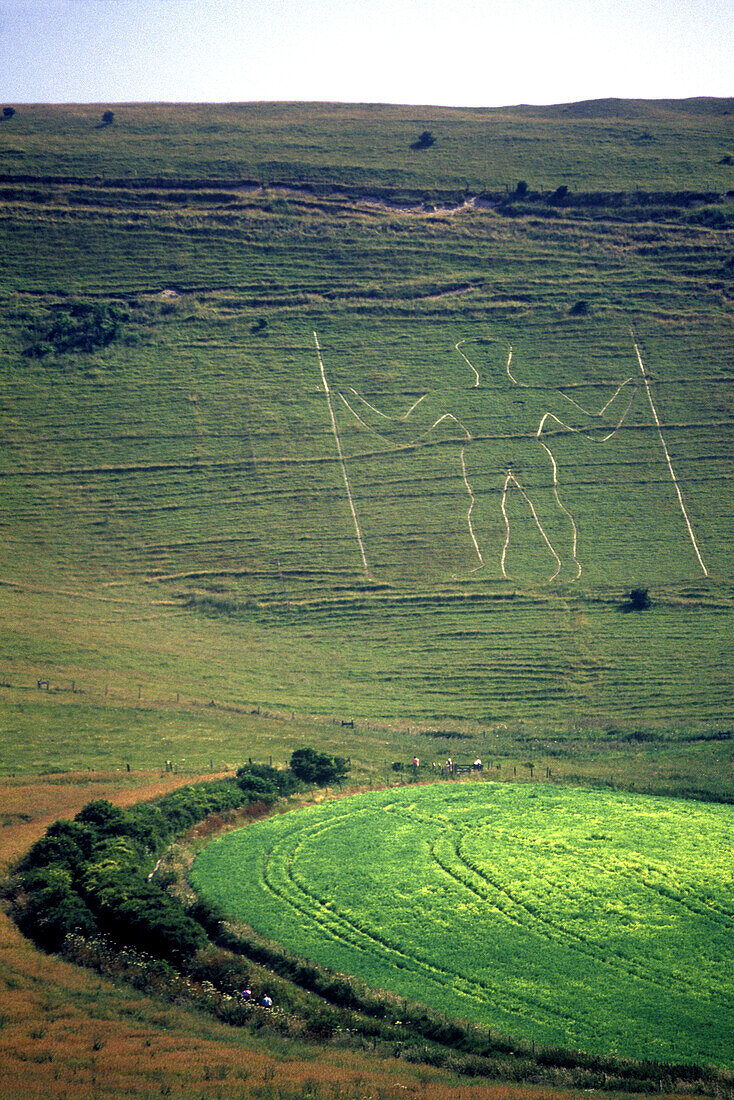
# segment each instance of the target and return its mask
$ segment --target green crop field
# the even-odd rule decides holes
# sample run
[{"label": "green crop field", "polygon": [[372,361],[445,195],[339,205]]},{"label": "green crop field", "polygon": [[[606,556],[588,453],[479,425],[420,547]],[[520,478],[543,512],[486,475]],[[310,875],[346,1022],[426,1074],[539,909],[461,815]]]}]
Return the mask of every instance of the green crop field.
[{"label": "green crop field", "polygon": [[730,1066],[734,1000],[732,807],[541,785],[516,786],[476,781],[369,793],[296,811],[232,832],[206,846],[194,863],[193,880],[198,889],[230,914],[304,956],[405,997],[539,1043],[641,1058]]}]

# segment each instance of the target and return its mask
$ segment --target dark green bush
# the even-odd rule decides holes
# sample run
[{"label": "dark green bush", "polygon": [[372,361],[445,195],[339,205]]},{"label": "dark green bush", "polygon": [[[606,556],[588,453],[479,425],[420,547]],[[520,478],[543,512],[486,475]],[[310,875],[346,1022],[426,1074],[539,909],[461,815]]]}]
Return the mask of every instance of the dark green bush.
[{"label": "dark green bush", "polygon": [[215,938],[220,934],[225,920],[225,916],[221,909],[214,903],[200,897],[187,910],[188,916],[199,924],[210,938]]},{"label": "dark green bush", "polygon": [[251,801],[261,801],[269,805],[276,801],[278,797],[278,791],[276,787],[266,779],[258,776],[247,774],[238,779],[238,784],[243,792],[248,796]]},{"label": "dark green bush", "polygon": [[421,133],[416,141],[411,144],[411,148],[417,150],[421,150],[429,148],[434,145],[436,140],[431,131],[426,130]]},{"label": "dark green bush", "polygon": [[59,950],[67,933],[77,931],[89,936],[101,929],[123,942],[175,961],[190,957],[205,943],[204,920],[213,928],[218,918],[212,913],[189,914],[156,883],[148,881],[146,872],[155,853],[171,838],[212,813],[234,808],[255,800],[255,792],[241,789],[235,782],[225,780],[210,784],[180,788],[153,805],[139,805],[126,812],[101,799],[88,803],[73,821],[57,820],[18,865],[15,898],[18,921],[24,932],[47,950]]},{"label": "dark green bush", "polygon": [[339,782],[346,777],[348,771],[346,760],[339,756],[332,756],[317,751],[311,748],[302,748],[294,751],[291,757],[290,766],[292,772],[305,783],[323,785]]},{"label": "dark green bush", "polygon": [[625,603],[622,604],[622,610],[626,612],[647,610],[651,605],[651,602],[647,588],[638,587],[631,590]]},{"label": "dark green bush", "polygon": [[129,315],[115,306],[96,303],[76,302],[62,309],[56,309],[46,321],[39,321],[29,334],[31,341],[23,353],[30,358],[41,358],[52,353],[87,353],[111,343],[118,335],[121,322],[128,319]]},{"label": "dark green bush", "polygon": [[53,951],[60,948],[67,934],[77,932],[86,935],[94,934],[97,926],[93,915],[72,885],[70,873],[61,866],[52,866],[30,871],[24,880],[24,890],[15,898],[15,916],[20,929],[46,950]]},{"label": "dark green bush", "polygon": [[76,875],[92,851],[96,838],[94,833],[80,824],[62,819],[50,826],[45,835],[32,846],[20,864],[20,870],[25,871],[55,865],[65,867]]},{"label": "dark green bush", "polygon": [[300,788],[298,780],[291,769],[279,769],[267,765],[249,764],[241,767],[237,773],[237,781],[242,787],[242,781],[248,776],[258,777],[267,781],[282,795],[288,795]]}]

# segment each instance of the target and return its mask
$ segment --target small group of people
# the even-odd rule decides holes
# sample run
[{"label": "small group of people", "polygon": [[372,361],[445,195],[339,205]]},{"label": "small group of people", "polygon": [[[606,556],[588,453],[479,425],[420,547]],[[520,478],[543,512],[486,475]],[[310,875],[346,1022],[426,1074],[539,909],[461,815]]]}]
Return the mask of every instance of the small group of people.
[{"label": "small group of people", "polygon": [[[454,763],[451,757],[446,760],[445,769],[448,774],[453,774],[457,766]],[[480,757],[476,757],[471,766],[474,771],[477,772],[482,771],[483,765]],[[463,765],[460,767],[464,768],[467,767]]]},{"label": "small group of people", "polygon": [[[269,1009],[273,1007],[273,1001],[267,992],[264,992],[259,1003],[264,1008]],[[244,988],[241,993],[242,999],[246,1002],[250,1002],[252,999],[252,992],[250,988]]]},{"label": "small group of people", "polygon": [[[451,757],[449,757],[443,766],[434,764],[431,766],[434,768],[439,767],[448,774],[453,774],[455,765]],[[472,767],[474,771],[482,771],[483,767],[481,758],[477,757],[473,762]],[[420,766],[420,761],[417,755],[412,758],[412,764],[413,768],[418,769]]]}]

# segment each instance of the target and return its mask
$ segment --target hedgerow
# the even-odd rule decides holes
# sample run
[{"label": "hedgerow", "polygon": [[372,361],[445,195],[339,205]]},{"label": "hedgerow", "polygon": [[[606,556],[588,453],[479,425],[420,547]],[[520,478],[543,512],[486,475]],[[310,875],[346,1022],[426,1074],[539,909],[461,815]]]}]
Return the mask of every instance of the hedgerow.
[{"label": "hedgerow", "polygon": [[206,817],[256,803],[271,805],[282,793],[290,793],[300,784],[292,773],[279,773],[276,769],[255,765],[239,769],[237,778],[180,788],[154,803],[141,804],[124,812],[104,799],[88,803],[72,821],[59,820],[35,843],[18,865],[13,886],[13,907],[17,922],[25,934],[45,950],[60,950],[67,935],[108,935],[123,943],[151,951],[159,957],[180,962],[189,959],[207,943],[207,932],[215,930],[220,919],[204,900],[188,911],[149,876],[155,857],[170,840]]},{"label": "hedgerow", "polygon": [[[123,943],[151,951],[156,955],[179,962],[191,959],[221,924],[222,917],[203,899],[188,910],[151,877],[155,857],[171,839],[208,817],[260,803],[265,808],[304,785],[294,771],[251,763],[238,769],[235,778],[184,786],[153,803],[141,803],[124,812],[104,799],[90,802],[72,820],[57,820],[18,864],[12,890],[14,913],[21,930],[45,950],[60,950],[67,935],[108,935]],[[345,772],[344,762],[337,759],[342,776]]]}]

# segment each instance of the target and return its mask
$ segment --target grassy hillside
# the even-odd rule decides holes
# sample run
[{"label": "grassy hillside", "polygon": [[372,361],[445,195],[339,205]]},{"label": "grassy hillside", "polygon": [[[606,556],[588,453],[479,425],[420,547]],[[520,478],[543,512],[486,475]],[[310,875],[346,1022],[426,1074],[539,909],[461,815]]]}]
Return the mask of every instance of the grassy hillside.
[{"label": "grassy hillside", "polygon": [[[143,104],[60,106],[18,105],[15,117],[0,124],[0,172],[45,175],[252,178],[260,182],[310,180],[364,185],[487,189],[514,187],[519,178],[538,188],[631,189],[722,191],[732,187],[732,168],[719,162],[734,151],[731,123],[734,99],[680,101],[600,101],[549,108],[467,109],[338,104],[147,105]],[[410,148],[426,128],[437,138],[434,146],[420,151]],[[114,107],[114,124],[101,125],[103,110]]]},{"label": "grassy hillside", "polygon": [[[101,107],[22,107],[0,126],[2,268],[0,272],[0,582],[0,767],[7,773],[79,766],[236,763],[245,754],[285,758],[305,732],[379,774],[426,732],[463,732],[467,754],[481,746],[515,761],[564,747],[569,769],[626,770],[630,745],[662,745],[683,785],[725,791],[731,787],[731,248],[727,100],[683,103],[586,105],[491,112],[340,106],[116,107],[113,126],[98,128]],[[527,199],[473,201],[477,191],[516,183],[530,181]],[[624,614],[626,595],[637,585],[650,588],[651,610]],[[322,183],[310,190],[230,186],[249,179]],[[602,187],[615,193],[606,205],[573,199]],[[428,127],[437,145],[417,152],[409,144]],[[573,192],[561,205],[545,192],[565,182]],[[426,751],[442,754],[447,740],[433,736]],[[672,192],[642,201],[638,188]]]}]

